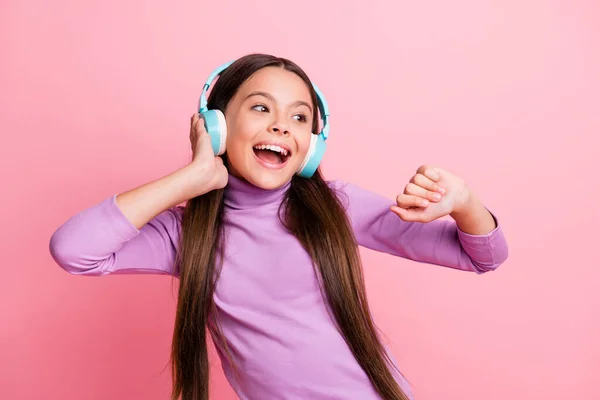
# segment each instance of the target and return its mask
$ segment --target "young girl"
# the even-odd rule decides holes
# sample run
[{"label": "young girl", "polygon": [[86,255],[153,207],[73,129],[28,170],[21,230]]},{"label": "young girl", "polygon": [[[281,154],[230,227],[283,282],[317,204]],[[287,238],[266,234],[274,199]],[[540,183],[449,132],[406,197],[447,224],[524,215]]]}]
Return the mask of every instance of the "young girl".
[{"label": "young girl", "polygon": [[[174,386],[171,399],[208,399],[208,366],[206,328],[211,334],[229,382],[242,400],[412,399],[411,391],[381,341],[369,310],[358,252],[359,245],[416,261],[481,273],[496,269],[507,257],[507,244],[496,219],[459,178],[440,168],[421,166],[395,202],[351,184],[324,180],[317,165],[326,145],[328,109],[324,98],[299,67],[286,59],[254,53],[216,71],[204,87],[200,112],[192,116],[190,134],[193,156],[190,164],[160,179],[111,197],[67,220],[52,236],[49,248],[58,265],[73,274],[96,276],[129,273],[163,273],[179,278],[178,302],[171,357]],[[206,104],[204,94],[217,74],[217,80]],[[437,220],[447,214],[454,220]]]}]

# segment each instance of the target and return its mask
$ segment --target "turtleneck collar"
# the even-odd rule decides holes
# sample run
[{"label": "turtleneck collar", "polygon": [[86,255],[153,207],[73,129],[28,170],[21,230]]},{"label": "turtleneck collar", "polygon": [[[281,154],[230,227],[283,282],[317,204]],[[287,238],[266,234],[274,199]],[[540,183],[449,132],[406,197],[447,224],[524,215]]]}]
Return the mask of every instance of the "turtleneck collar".
[{"label": "turtleneck collar", "polygon": [[291,180],[279,188],[269,190],[260,188],[246,181],[229,174],[227,187],[225,187],[224,200],[226,206],[236,209],[248,209],[268,205],[275,205],[279,206],[291,184]]}]

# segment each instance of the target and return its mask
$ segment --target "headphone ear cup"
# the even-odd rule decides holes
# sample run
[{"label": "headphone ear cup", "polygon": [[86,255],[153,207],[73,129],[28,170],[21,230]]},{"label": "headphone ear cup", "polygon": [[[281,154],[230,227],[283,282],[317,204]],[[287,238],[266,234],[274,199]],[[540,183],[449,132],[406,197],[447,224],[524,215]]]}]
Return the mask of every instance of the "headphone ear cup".
[{"label": "headphone ear cup", "polygon": [[306,178],[311,178],[314,173],[317,169],[322,159],[326,149],[326,143],[322,135],[311,134],[311,142],[306,156],[297,173],[300,176]]},{"label": "headphone ear cup", "polygon": [[227,128],[225,117],[220,110],[209,110],[201,114],[203,118],[205,128],[211,139],[212,148],[215,156],[219,156],[225,153],[226,148]]}]

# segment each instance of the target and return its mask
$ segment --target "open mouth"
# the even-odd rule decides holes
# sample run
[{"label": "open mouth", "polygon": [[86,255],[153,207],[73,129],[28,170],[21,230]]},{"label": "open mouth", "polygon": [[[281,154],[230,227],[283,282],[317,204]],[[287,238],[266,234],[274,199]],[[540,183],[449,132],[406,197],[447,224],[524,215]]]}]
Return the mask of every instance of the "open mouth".
[{"label": "open mouth", "polygon": [[291,156],[291,151],[282,147],[276,145],[262,144],[253,147],[253,151],[258,159],[269,165],[278,166],[282,166]]}]

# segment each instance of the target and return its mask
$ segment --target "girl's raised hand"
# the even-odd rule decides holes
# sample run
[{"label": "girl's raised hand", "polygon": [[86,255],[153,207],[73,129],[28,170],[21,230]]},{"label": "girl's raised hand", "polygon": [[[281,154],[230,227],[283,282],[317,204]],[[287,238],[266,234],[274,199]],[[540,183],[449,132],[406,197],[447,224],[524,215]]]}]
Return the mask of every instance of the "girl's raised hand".
[{"label": "girl's raised hand", "polygon": [[210,190],[219,189],[225,187],[228,181],[228,172],[226,167],[224,166],[222,158],[214,155],[211,143],[211,139],[204,126],[204,120],[198,113],[194,113],[191,118],[190,133],[190,141],[193,154],[190,165],[197,167],[199,180],[204,188],[207,185]]},{"label": "girl's raised hand", "polygon": [[464,179],[460,178],[441,168],[428,165],[421,165],[405,187],[403,194],[398,195],[396,199],[397,205],[389,208],[404,221],[417,222],[429,222],[466,207],[470,198],[470,191]]}]

